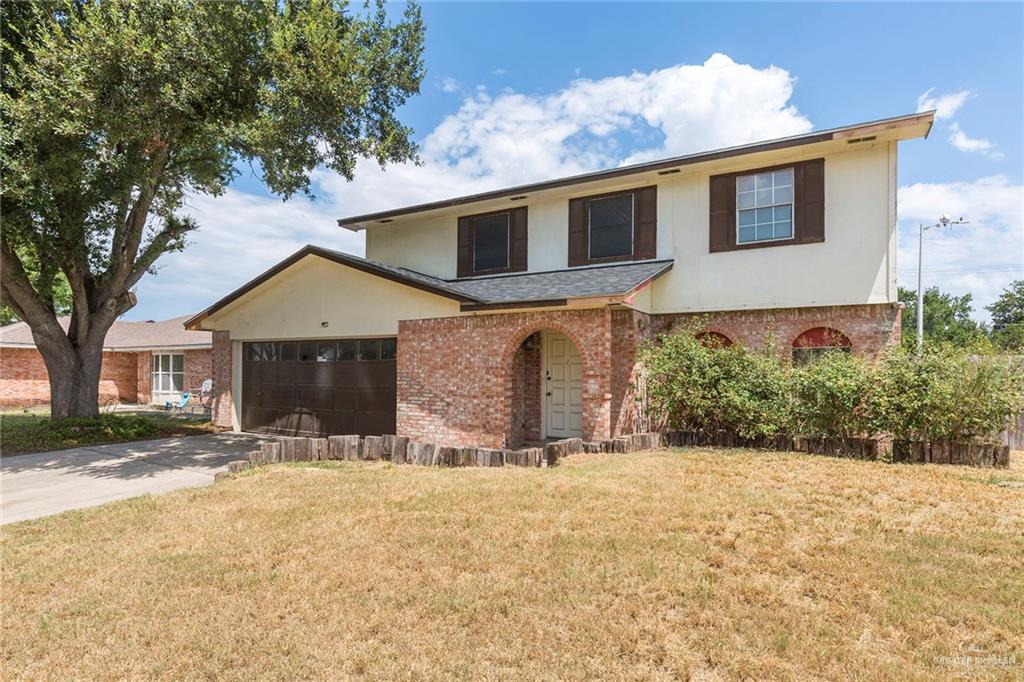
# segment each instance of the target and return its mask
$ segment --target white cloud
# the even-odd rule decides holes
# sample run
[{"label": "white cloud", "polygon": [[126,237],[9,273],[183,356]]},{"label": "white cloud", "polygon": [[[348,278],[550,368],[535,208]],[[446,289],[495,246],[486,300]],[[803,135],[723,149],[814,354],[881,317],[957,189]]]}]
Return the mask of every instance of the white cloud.
[{"label": "white cloud", "polygon": [[446,93],[454,93],[459,92],[462,88],[461,82],[451,77],[446,77],[442,79],[440,86],[441,90]]},{"label": "white cloud", "polygon": [[969,292],[973,294],[976,320],[989,319],[984,306],[990,304],[1012,280],[1024,278],[1024,185],[1012,182],[1002,174],[966,182],[912,184],[899,189],[900,240],[898,257],[900,286],[916,289],[918,224],[934,224],[941,214],[967,219],[970,224],[926,231],[924,249],[925,287],[936,286],[958,295]]},{"label": "white cloud", "polygon": [[497,68],[491,71],[492,75],[497,76],[503,76],[507,74],[508,73],[507,69],[501,68]]},{"label": "white cloud", "polygon": [[[295,199],[286,203],[233,190],[220,197],[194,197],[192,212],[202,225],[186,252],[163,257],[159,276],[142,280],[139,305],[131,317],[165,317],[201,309],[308,242],[361,254],[362,237],[336,227],[336,218],[652,159],[806,132],[813,126],[790,102],[795,78],[782,68],[738,64],[724,54],[713,54],[706,62],[595,80],[577,78],[560,91],[535,95],[506,91],[495,95],[482,88],[464,97],[459,107],[421,140],[423,165],[401,164],[382,170],[371,160],[358,163],[353,183],[325,170],[313,174],[319,202]],[[440,82],[442,90],[462,89],[462,85],[450,77]]]},{"label": "white cloud", "polygon": [[563,90],[539,96],[510,92],[492,95],[484,89],[465,99],[458,110],[448,116],[422,141],[422,166],[395,165],[382,172],[371,161],[359,164],[354,183],[325,174],[322,188],[343,205],[342,214],[351,214],[594,170],[605,167],[807,132],[813,125],[789,103],[795,79],[783,69],[771,66],[762,69],[736,63],[726,55],[714,54],[702,65],[680,65],[656,71],[594,80],[576,79]]},{"label": "white cloud", "polygon": [[963,152],[973,153],[981,153],[992,158],[999,158],[1003,155],[996,149],[995,145],[985,138],[972,138],[963,132],[957,121],[949,125],[950,133],[949,141],[955,148]]},{"label": "white cloud", "polygon": [[974,93],[965,89],[935,97],[931,95],[935,89],[934,86],[917,98],[917,112],[935,110],[935,118],[940,119],[952,118]]}]

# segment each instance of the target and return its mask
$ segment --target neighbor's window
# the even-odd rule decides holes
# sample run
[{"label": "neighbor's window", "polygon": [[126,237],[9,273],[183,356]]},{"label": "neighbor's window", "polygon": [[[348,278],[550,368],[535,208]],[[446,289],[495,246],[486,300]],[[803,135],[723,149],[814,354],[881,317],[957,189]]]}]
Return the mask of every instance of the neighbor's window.
[{"label": "neighbor's window", "polygon": [[594,199],[588,202],[589,258],[595,259],[626,256],[633,254],[633,192],[619,195]]},{"label": "neighbor's window", "polygon": [[737,199],[737,244],[788,239],[793,238],[793,168],[788,168],[737,177],[736,183]]},{"label": "neighbor's window", "polygon": [[152,357],[152,393],[164,395],[180,394],[184,389],[183,354],[154,353]]},{"label": "neighbor's window", "polygon": [[509,265],[509,231],[510,213],[501,213],[472,218],[473,240],[473,272],[481,272],[507,269]]}]

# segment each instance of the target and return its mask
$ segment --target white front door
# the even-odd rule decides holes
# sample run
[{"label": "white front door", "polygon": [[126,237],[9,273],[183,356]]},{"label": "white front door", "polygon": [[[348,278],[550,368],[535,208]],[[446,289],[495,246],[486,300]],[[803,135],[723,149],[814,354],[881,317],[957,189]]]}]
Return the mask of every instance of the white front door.
[{"label": "white front door", "polygon": [[580,437],[582,433],[582,359],[573,341],[560,332],[544,332],[544,394],[546,414],[546,438],[561,438]]}]

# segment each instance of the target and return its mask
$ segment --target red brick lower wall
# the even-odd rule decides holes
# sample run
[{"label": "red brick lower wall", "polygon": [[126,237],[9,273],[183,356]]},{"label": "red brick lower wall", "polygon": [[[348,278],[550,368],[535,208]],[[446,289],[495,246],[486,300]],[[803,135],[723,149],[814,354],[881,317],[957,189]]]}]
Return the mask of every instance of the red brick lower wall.
[{"label": "red brick lower wall", "polygon": [[841,332],[850,338],[854,355],[875,358],[885,347],[899,343],[901,308],[892,304],[724,312],[711,314],[648,315],[631,309],[590,309],[485,315],[400,322],[398,349],[398,434],[418,440],[456,446],[504,447],[539,438],[539,384],[529,384],[531,374],[540,380],[540,350],[534,357],[522,347],[523,340],[538,331],[552,328],[568,335],[580,350],[584,366],[583,439],[600,440],[645,428],[636,352],[639,345],[659,333],[689,325],[695,331],[716,331],[743,345],[757,349],[771,336],[781,352],[789,353],[793,339],[811,328],[827,327]]},{"label": "red brick lower wall", "polygon": [[766,339],[773,339],[781,353],[790,353],[793,341],[803,332],[818,327],[827,327],[843,333],[851,340],[853,355],[870,358],[876,357],[887,347],[900,344],[902,307],[898,304],[865,304],[861,305],[773,309],[696,314],[654,315],[652,321],[654,333],[662,333],[682,325],[692,327],[695,332],[710,331],[726,335],[732,342],[751,348],[762,348]]},{"label": "red brick lower wall", "polygon": [[204,380],[213,378],[212,370],[212,349],[184,350],[184,390],[198,392]]},{"label": "red brick lower wall", "polygon": [[[1,348],[0,353],[0,407],[15,407],[48,403],[50,399],[49,379],[45,364],[39,351],[33,348]],[[104,352],[100,376],[99,397],[101,403],[118,402],[134,403],[137,398],[137,353],[125,352]]]}]

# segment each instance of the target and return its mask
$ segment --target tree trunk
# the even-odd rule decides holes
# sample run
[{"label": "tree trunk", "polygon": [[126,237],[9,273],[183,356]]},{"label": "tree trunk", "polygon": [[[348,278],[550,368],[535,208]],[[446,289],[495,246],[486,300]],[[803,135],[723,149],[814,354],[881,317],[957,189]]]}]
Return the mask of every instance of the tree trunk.
[{"label": "tree trunk", "polygon": [[99,382],[102,363],[102,348],[103,340],[101,336],[95,348],[87,347],[83,348],[73,347],[70,352],[65,348],[46,348],[47,343],[37,344],[46,365],[49,377],[51,400],[51,418],[74,416],[85,417],[96,417],[99,413]]}]

